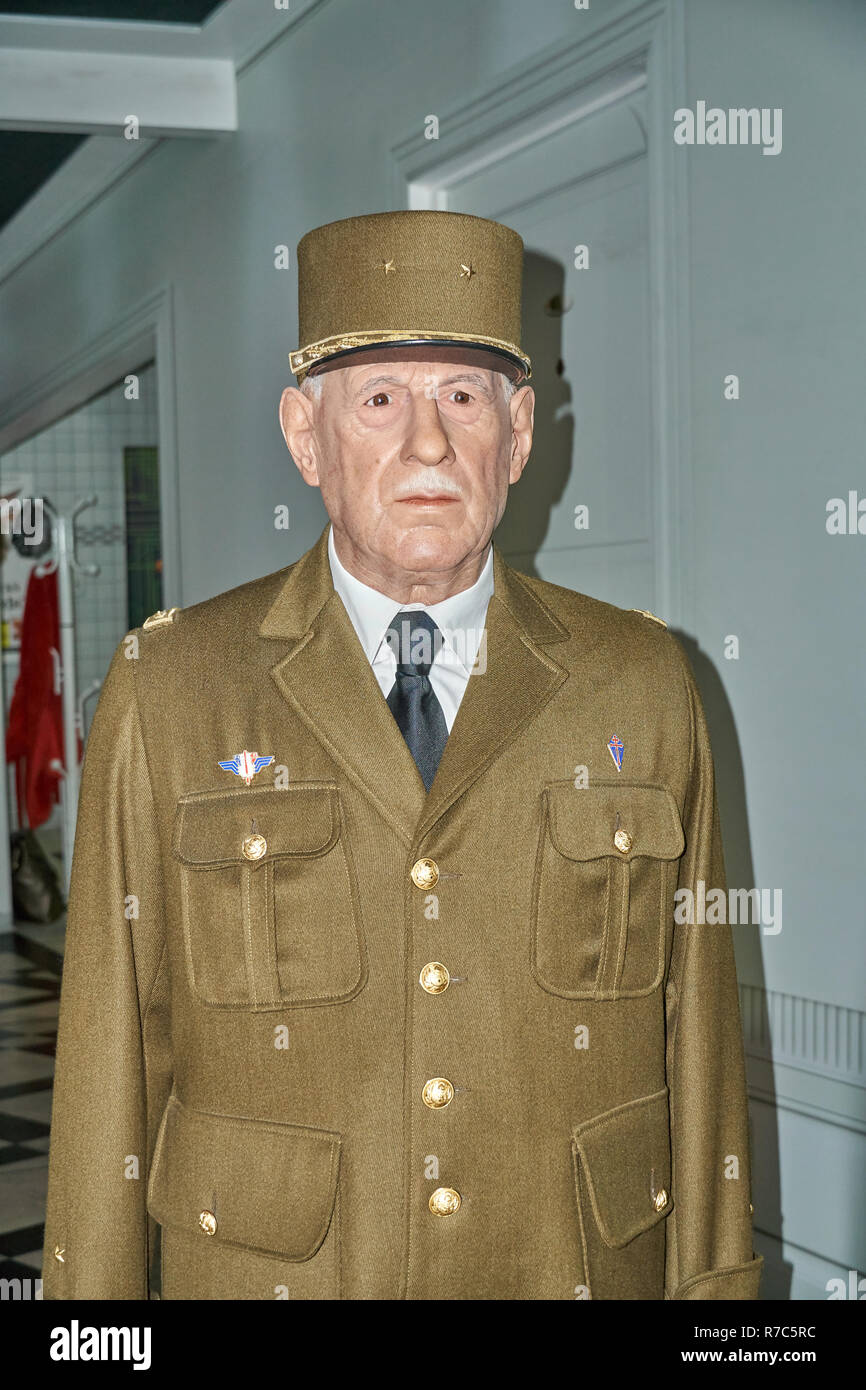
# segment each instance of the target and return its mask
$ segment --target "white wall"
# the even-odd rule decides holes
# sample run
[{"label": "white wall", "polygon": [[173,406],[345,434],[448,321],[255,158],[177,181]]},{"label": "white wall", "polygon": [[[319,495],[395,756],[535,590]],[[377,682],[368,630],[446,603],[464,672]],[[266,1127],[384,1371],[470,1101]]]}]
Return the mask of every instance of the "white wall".
[{"label": "white wall", "polygon": [[[690,152],[692,258],[693,440],[700,564],[695,567],[699,643],[718,673],[708,686],[716,739],[729,878],[783,890],[783,928],[777,936],[738,927],[738,958],[749,1005],[773,1020],[773,1071],[756,1059],[770,1052],[751,1029],[754,1085],[783,1108],[756,1111],[753,1124],[766,1160],[755,1200],[758,1224],[784,1231],[791,1248],[765,1243],[767,1260],[794,1266],[794,1296],[822,1297],[825,1281],[855,1264],[866,1266],[864,1215],[864,996],[864,745],[863,585],[866,536],[829,536],[825,530],[827,500],[863,486],[862,423],[866,290],[856,229],[866,222],[862,121],[862,77],[866,46],[866,8],[855,3],[709,3],[687,5],[689,102],[783,108],[783,150],[774,158],[750,149],[707,148]],[[724,402],[720,382],[727,372],[741,376],[740,402]],[[728,633],[740,635],[740,660],[724,661],[722,643]],[[837,1257],[840,1268],[810,1258],[808,1252]]]}]

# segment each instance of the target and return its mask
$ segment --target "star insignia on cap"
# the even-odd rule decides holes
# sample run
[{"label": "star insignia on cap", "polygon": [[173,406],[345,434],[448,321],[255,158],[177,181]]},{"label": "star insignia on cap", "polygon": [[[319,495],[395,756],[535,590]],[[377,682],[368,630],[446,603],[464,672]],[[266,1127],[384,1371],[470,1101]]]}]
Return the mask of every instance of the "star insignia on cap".
[{"label": "star insignia on cap", "polygon": [[461,263],[460,272],[460,278],[471,278],[474,273],[476,273],[470,264]]},{"label": "star insignia on cap", "polygon": [[390,259],[379,264],[381,268],[387,276],[387,274],[395,271],[396,267],[393,259]]}]

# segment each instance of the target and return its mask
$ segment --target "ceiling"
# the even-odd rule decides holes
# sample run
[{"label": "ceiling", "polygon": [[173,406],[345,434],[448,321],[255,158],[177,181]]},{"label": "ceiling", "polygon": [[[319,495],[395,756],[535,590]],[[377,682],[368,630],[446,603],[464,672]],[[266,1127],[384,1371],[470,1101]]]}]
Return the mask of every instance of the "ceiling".
[{"label": "ceiling", "polygon": [[[67,0],[32,0],[28,3],[12,0],[0,0],[0,15],[82,22],[82,36],[86,35],[88,22],[130,22],[154,25],[201,26],[220,6],[223,0]],[[89,137],[77,134],[0,129],[0,228],[4,227],[16,213],[82,144]]]},{"label": "ceiling", "polygon": [[7,223],[21,207],[85,140],[87,136],[37,132],[0,131],[0,228]]},{"label": "ceiling", "polygon": [[2,3],[2,13],[15,15],[107,21],[132,21],[156,23],[202,24],[223,0],[68,0],[67,4],[58,0],[33,0],[29,3],[17,3]]}]

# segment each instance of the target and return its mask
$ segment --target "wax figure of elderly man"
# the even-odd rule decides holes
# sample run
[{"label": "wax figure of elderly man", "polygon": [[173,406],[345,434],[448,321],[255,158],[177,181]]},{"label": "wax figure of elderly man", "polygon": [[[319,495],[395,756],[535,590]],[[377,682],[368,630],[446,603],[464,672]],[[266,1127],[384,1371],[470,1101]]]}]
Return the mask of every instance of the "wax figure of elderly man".
[{"label": "wax figure of elderly man", "polygon": [[298,245],[300,341],[279,413],[286,441],[305,482],[320,489],[331,522],[314,547],[284,569],[188,608],[155,615],[118,645],[87,745],[74,861],[54,1103],[44,1273],[47,1297],[242,1299],[753,1299],[762,1261],[753,1254],[747,1102],[730,928],[678,920],[676,889],[725,886],[711,754],[699,693],[682,649],[661,621],[516,573],[490,541],[530,453],[534,410],[529,361],[520,345],[521,240],[510,228],[468,215],[413,210],[349,219],[314,229]]}]

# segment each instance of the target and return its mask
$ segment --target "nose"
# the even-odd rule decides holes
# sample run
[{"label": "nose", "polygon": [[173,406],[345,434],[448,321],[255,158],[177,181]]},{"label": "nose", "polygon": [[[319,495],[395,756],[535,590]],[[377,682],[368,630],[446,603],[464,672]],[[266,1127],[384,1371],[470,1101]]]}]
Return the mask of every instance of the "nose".
[{"label": "nose", "polygon": [[426,466],[434,466],[455,460],[455,455],[447,433],[444,428],[435,396],[420,393],[413,396],[409,427],[404,449],[404,463],[420,463]]}]

